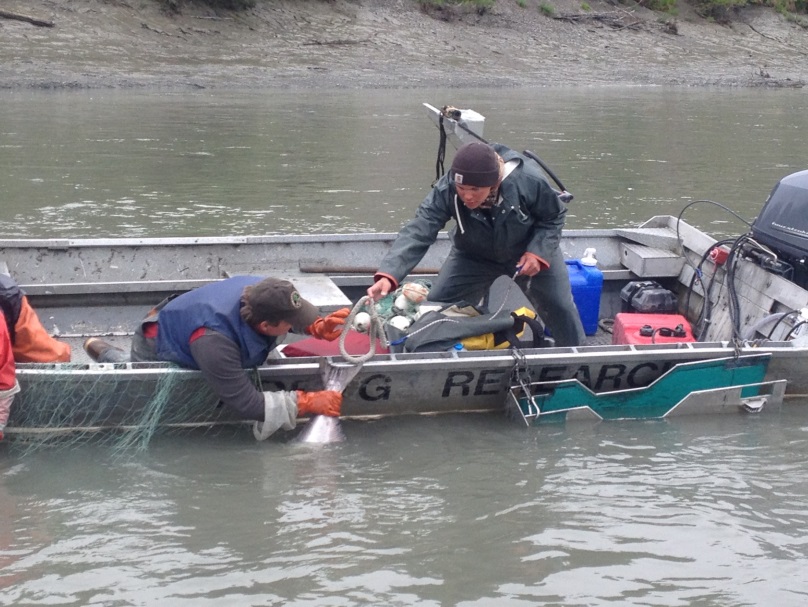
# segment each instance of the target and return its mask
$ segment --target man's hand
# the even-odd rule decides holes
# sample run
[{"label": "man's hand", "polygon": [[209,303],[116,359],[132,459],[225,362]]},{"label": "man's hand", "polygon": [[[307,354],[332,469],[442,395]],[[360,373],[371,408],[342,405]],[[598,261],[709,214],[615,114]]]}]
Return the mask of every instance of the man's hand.
[{"label": "man's hand", "polygon": [[325,391],[309,392],[298,390],[297,397],[298,415],[323,415],[333,417],[339,417],[341,411],[342,401],[342,393],[335,391]]},{"label": "man's hand", "polygon": [[375,301],[377,301],[388,295],[393,288],[393,285],[389,278],[382,277],[371,286],[367,291],[367,295]]},{"label": "man's hand", "polygon": [[525,252],[520,259],[517,265],[520,269],[517,275],[523,275],[531,277],[536,275],[543,269],[549,267],[549,264],[541,258],[533,253],[529,252]]},{"label": "man's hand", "polygon": [[345,320],[349,315],[351,311],[347,308],[343,308],[323,318],[318,318],[310,326],[305,329],[306,333],[320,339],[332,341],[338,338],[344,329]]}]

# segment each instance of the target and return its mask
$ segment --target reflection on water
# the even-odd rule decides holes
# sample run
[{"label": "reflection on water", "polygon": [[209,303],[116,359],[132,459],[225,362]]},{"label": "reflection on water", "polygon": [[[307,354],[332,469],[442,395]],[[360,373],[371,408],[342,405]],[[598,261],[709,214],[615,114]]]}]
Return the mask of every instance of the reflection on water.
[{"label": "reflection on water", "polygon": [[575,423],[526,429],[497,416],[475,415],[344,423],[346,442],[315,449],[278,440],[257,445],[244,434],[164,438],[133,460],[112,461],[91,447],[65,453],[38,452],[16,464],[0,462],[0,503],[13,517],[2,522],[0,604],[345,605],[724,605],[799,604],[808,590],[803,573],[808,561],[805,543],[808,443],[808,419],[804,410],[787,408],[779,413],[653,422]]},{"label": "reflection on water", "polygon": [[[635,223],[655,214],[677,214],[688,202],[707,198],[729,206],[751,221],[774,185],[784,175],[805,168],[803,140],[808,123],[805,97],[798,91],[726,91],[643,89],[384,91],[339,91],[320,96],[286,91],[190,93],[97,92],[59,93],[1,92],[0,117],[0,179],[5,204],[0,212],[0,235],[40,237],[217,235],[310,232],[396,231],[411,216],[435,177],[438,134],[420,104],[470,106],[487,116],[485,137],[537,153],[550,165],[577,199],[570,206],[569,227],[607,227]],[[686,219],[727,236],[744,231],[741,223],[716,207],[702,205],[689,210]]]}]

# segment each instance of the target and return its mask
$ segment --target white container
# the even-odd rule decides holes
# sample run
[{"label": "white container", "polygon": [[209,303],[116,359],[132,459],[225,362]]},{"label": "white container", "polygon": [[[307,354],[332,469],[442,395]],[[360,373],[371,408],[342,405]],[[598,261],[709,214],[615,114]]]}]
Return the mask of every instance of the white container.
[{"label": "white container", "polygon": [[596,249],[594,248],[586,248],[583,255],[579,262],[585,266],[597,266]]}]

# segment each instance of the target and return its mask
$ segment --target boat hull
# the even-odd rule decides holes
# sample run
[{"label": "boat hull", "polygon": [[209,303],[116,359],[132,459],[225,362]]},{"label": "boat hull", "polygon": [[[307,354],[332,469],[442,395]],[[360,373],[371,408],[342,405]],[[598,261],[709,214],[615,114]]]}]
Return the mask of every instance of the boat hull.
[{"label": "boat hull", "polygon": [[[345,390],[343,412],[347,417],[364,417],[506,410],[510,388],[521,383],[575,380],[596,394],[649,386],[675,365],[758,353],[771,354],[764,381],[788,380],[786,395],[808,395],[806,340],[794,339],[800,323],[797,317],[766,324],[780,310],[797,310],[808,301],[807,291],[753,264],[742,261],[732,277],[749,340],[734,340],[725,269],[713,264],[703,278],[719,286],[709,293],[693,279],[693,268],[716,240],[672,217],[656,217],[636,228],[566,231],[561,246],[566,258],[579,259],[587,248],[595,248],[603,277],[598,331],[582,347],[380,354],[367,361]],[[0,241],[0,262],[23,286],[48,331],[73,345],[73,362],[66,364],[20,364],[17,372],[22,391],[16,398],[7,433],[56,429],[199,425],[241,423],[219,405],[199,373],[161,363],[93,363],[80,346],[88,336],[100,337],[126,350],[136,325],[148,309],[166,296],[239,273],[285,276],[297,284],[304,296],[326,311],[354,304],[372,282],[373,265],[391,246],[394,234],[318,236],[271,236],[223,239],[100,239],[77,241]],[[678,296],[679,312],[695,324],[707,300],[713,317],[697,342],[613,345],[607,322],[622,310],[621,292],[629,281],[654,280]],[[321,390],[320,357],[296,358],[279,356],[250,373],[261,390]],[[444,233],[412,277],[431,279],[449,250],[449,241]],[[506,278],[491,297],[492,308],[506,302],[514,310],[527,302]],[[346,363],[338,354],[332,362]]]},{"label": "boat hull", "polygon": [[[370,417],[467,412],[505,412],[509,390],[521,382],[547,383],[573,379],[596,394],[647,387],[676,365],[733,357],[736,352],[730,347],[674,344],[669,347],[604,346],[592,353],[588,348],[524,350],[518,358],[507,352],[455,352],[420,354],[381,355],[365,363],[344,392],[343,416],[349,417]],[[17,374],[22,388],[9,421],[9,433],[27,428],[100,429],[149,424],[178,427],[239,422],[226,408],[220,407],[199,372],[156,363],[92,363],[84,365],[21,365]],[[254,377],[263,390],[322,390],[319,358],[278,359],[258,369]],[[762,382],[789,377],[789,393],[808,394],[804,373],[805,352],[793,347],[765,349],[772,356]],[[622,419],[647,417],[627,410],[613,416]],[[761,353],[760,348],[749,348],[746,353]],[[337,358],[334,363],[346,364]]]}]

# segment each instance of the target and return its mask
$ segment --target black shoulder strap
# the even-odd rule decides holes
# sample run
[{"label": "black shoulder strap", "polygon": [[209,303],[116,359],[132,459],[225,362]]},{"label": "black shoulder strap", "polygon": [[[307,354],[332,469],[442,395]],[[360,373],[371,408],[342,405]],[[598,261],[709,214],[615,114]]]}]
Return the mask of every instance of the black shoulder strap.
[{"label": "black shoulder strap", "polygon": [[15,327],[20,315],[22,300],[24,294],[15,281],[10,277],[4,274],[0,273],[0,308],[5,318],[11,342],[15,343]]},{"label": "black shoulder strap", "polygon": [[526,315],[520,315],[512,312],[511,315],[514,319],[514,325],[503,333],[503,337],[505,337],[511,346],[515,348],[523,347],[526,345],[518,338],[518,333],[522,332],[526,324],[531,329],[532,335],[532,342],[528,347],[540,348],[545,346],[544,324],[538,318],[534,318]]}]

